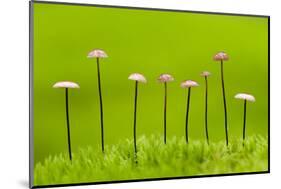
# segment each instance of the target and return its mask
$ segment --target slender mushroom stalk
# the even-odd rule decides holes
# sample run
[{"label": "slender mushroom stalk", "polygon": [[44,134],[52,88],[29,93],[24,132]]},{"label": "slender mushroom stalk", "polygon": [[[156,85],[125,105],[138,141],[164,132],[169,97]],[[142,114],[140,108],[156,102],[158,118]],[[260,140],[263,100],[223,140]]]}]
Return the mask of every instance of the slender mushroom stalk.
[{"label": "slender mushroom stalk", "polygon": [[225,130],[226,144],[228,147],[228,130],[227,113],[227,107],[226,98],[225,89],[224,78],[223,65],[225,60],[226,62],[229,58],[228,55],[224,52],[220,52],[216,54],[213,58],[215,61],[219,61],[221,65],[221,74],[222,90],[223,97],[224,109],[224,114]]},{"label": "slender mushroom stalk", "polygon": [[135,135],[137,135],[136,130],[137,126],[136,122],[137,118],[137,105],[138,89],[138,84],[139,82],[144,83],[146,83],[147,82],[145,77],[141,74],[137,73],[135,73],[131,74],[128,78],[130,80],[136,81],[135,82],[135,90],[134,107],[134,125],[133,129],[134,145],[134,150],[136,161],[137,163],[137,147],[136,140],[137,136]]},{"label": "slender mushroom stalk", "polygon": [[167,84],[169,82],[174,81],[174,79],[172,75],[168,74],[161,74],[158,79],[158,81],[164,84],[164,144],[166,144],[167,127],[166,123],[167,111]]},{"label": "slender mushroom stalk", "polygon": [[68,144],[68,149],[69,157],[70,161],[72,161],[72,157],[71,144],[71,136],[70,129],[69,112],[69,106],[68,93],[68,89],[71,88],[80,88],[78,84],[73,82],[67,81],[60,81],[62,82],[58,82],[53,85],[53,88],[64,88],[65,90],[65,97],[66,113],[66,120],[67,128]]},{"label": "slender mushroom stalk", "polygon": [[208,76],[212,75],[211,74],[211,73],[207,71],[204,71],[200,74],[203,78],[204,76],[205,82],[205,132],[207,144],[209,145],[209,141],[208,126]]},{"label": "slender mushroom stalk", "polygon": [[106,58],[108,57],[106,53],[102,50],[98,49],[94,49],[88,54],[88,58],[96,58],[97,64],[97,74],[99,95],[100,109],[100,117],[101,135],[101,144],[103,154],[104,152],[104,132],[103,115],[103,109],[102,92],[101,81],[100,70],[100,66],[99,62],[100,58]]},{"label": "slender mushroom stalk", "polygon": [[186,114],[185,127],[185,134],[186,142],[188,145],[188,121],[189,109],[190,101],[191,91],[191,87],[196,87],[200,85],[196,82],[191,80],[185,80],[187,81],[183,81],[181,84],[182,89],[183,88],[187,88],[188,89],[187,104]]},{"label": "slender mushroom stalk", "polygon": [[234,98],[243,100],[244,102],[244,112],[243,116],[244,114],[243,119],[243,145],[244,147],[244,143],[246,135],[246,113],[247,101],[254,102],[255,102],[255,97],[253,95],[244,93],[240,93],[236,94]]}]

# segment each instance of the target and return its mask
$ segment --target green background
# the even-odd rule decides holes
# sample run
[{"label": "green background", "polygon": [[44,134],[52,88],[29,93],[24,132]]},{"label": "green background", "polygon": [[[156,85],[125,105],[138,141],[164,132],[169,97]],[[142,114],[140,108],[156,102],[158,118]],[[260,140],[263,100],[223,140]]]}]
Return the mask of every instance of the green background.
[{"label": "green background", "polygon": [[67,144],[65,108],[65,98],[63,89],[53,89],[52,85],[58,81],[68,80],[76,82],[80,85],[80,89],[71,89],[69,95],[72,148],[75,153],[81,147],[93,146],[100,150],[100,127],[96,61],[86,57],[89,51],[96,48],[104,49],[109,57],[101,60],[101,75],[104,109],[105,145],[111,145],[127,138],[132,138],[133,126],[133,115],[134,83],[126,78],[133,72],[139,72],[146,76],[148,83],[139,85],[138,117],[137,124],[138,136],[144,135],[163,134],[163,85],[157,82],[157,77],[162,73],[171,73],[176,80],[168,85],[168,109],[167,116],[168,143],[171,136],[184,136],[186,102],[187,90],[180,88],[180,82],[186,79],[192,79],[199,83],[200,87],[192,89],[189,120],[191,140],[205,140],[204,125],[204,79],[199,75],[202,70],[209,70],[212,74],[209,80],[209,133],[210,141],[224,140],[224,118],[219,63],[212,60],[214,54],[222,50],[229,54],[230,60],[224,63],[230,139],[240,138],[242,134],[243,103],[233,98],[237,92],[248,92],[256,96],[256,102],[248,105],[247,135],[260,134],[267,137],[268,130],[268,19],[264,17],[256,17],[221,15],[148,10],[139,10],[119,8],[109,8],[82,6],[35,3],[34,8],[34,140],[34,154],[35,162],[42,161],[48,156],[67,151]]}]

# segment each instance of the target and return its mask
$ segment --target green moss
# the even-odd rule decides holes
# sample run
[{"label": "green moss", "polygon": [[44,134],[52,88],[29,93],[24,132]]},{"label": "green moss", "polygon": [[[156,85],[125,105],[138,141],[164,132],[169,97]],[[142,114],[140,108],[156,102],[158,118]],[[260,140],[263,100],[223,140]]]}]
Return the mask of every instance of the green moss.
[{"label": "green moss", "polygon": [[243,148],[241,140],[231,141],[228,149],[225,145],[225,142],[212,143],[208,146],[205,142],[191,140],[187,146],[183,138],[178,138],[174,137],[172,140],[168,140],[166,145],[163,144],[162,137],[150,136],[152,137],[141,137],[138,141],[138,164],[135,164],[133,150],[133,140],[127,140],[112,146],[107,146],[104,155],[99,150],[100,148],[94,149],[90,147],[78,150],[80,151],[73,154],[73,159],[72,164],[69,160],[67,154],[60,154],[46,159],[42,162],[36,164],[34,172],[34,185],[45,185],[71,183],[93,182],[136,179],[187,176],[232,173],[266,171],[268,168],[268,155],[267,138],[259,136],[248,137]]}]

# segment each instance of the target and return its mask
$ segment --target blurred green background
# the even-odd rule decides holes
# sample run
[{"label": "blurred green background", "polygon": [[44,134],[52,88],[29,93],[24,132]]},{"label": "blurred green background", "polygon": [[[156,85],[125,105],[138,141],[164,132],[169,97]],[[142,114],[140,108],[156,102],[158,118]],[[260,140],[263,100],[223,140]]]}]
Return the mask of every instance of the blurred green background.
[{"label": "blurred green background", "polygon": [[241,138],[242,134],[243,103],[233,98],[237,92],[248,92],[256,96],[256,102],[249,104],[247,118],[247,135],[259,134],[267,136],[268,129],[268,19],[264,17],[253,17],[205,14],[164,11],[93,7],[53,4],[35,3],[34,8],[34,151],[35,163],[43,160],[48,156],[67,151],[67,139],[65,109],[65,95],[63,89],[53,89],[52,85],[57,81],[68,80],[77,82],[81,88],[70,90],[69,98],[70,108],[70,119],[72,146],[74,152],[84,146],[93,146],[100,150],[100,124],[96,60],[87,58],[88,52],[95,48],[105,49],[110,58],[100,60],[104,109],[105,145],[111,145],[128,138],[132,139],[133,129],[133,116],[134,82],[127,79],[130,73],[139,72],[146,76],[148,83],[139,85],[138,117],[137,124],[137,135],[163,134],[163,85],[157,82],[157,77],[162,73],[170,73],[175,77],[175,81],[168,84],[167,134],[169,140],[173,136],[184,137],[186,102],[187,90],[180,88],[180,82],[186,79],[196,80],[201,86],[192,90],[189,121],[191,139],[205,140],[204,125],[204,79],[199,75],[202,70],[209,70],[213,74],[209,79],[209,132],[210,141],[224,140],[224,119],[219,63],[212,60],[214,54],[222,50],[229,54],[230,60],[225,63],[225,84],[227,97],[229,128],[230,139]]}]

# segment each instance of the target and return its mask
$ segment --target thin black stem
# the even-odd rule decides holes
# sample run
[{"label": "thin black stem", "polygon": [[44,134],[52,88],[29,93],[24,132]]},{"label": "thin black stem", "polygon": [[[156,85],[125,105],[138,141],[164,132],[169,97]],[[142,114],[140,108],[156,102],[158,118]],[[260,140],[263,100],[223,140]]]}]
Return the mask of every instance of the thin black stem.
[{"label": "thin black stem", "polygon": [[65,96],[66,102],[65,100],[66,104],[66,116],[67,126],[68,146],[69,158],[72,162],[72,158],[71,145],[71,141],[70,130],[69,117],[69,113],[68,98],[68,88],[65,88]]},{"label": "thin black stem", "polygon": [[138,89],[138,81],[136,81],[135,84],[135,94],[134,109],[134,128],[133,132],[134,138],[134,146],[135,158],[137,158],[137,151],[136,136],[136,128],[137,124],[136,126],[137,112],[137,105]]},{"label": "thin black stem", "polygon": [[189,111],[190,99],[191,91],[191,87],[189,87],[188,90],[187,102],[186,117],[186,124],[185,127],[186,125],[185,130],[186,143],[188,143],[188,119]]},{"label": "thin black stem", "polygon": [[101,82],[100,75],[100,71],[99,58],[97,58],[97,65],[98,81],[99,96],[100,108],[100,118],[101,134],[101,139],[102,151],[104,154],[104,133],[103,118],[103,110],[102,95]]},{"label": "thin black stem", "polygon": [[206,89],[205,94],[205,131],[207,143],[209,146],[209,142],[208,127],[208,83],[207,76],[205,76],[205,87],[206,87],[205,91]]},{"label": "thin black stem", "polygon": [[227,108],[226,99],[225,90],[224,81],[223,66],[223,62],[221,59],[221,73],[222,89],[223,97],[224,109],[224,113],[225,117],[224,118],[225,126],[225,130],[226,144],[228,147],[228,132],[227,117]]},{"label": "thin black stem", "polygon": [[166,144],[167,127],[166,124],[167,108],[167,84],[168,83],[164,82],[164,143]]},{"label": "thin black stem", "polygon": [[248,101],[244,100],[244,112],[243,127],[243,145],[244,147],[244,143],[246,135],[246,106],[247,108],[246,104],[247,106],[247,102]]}]

